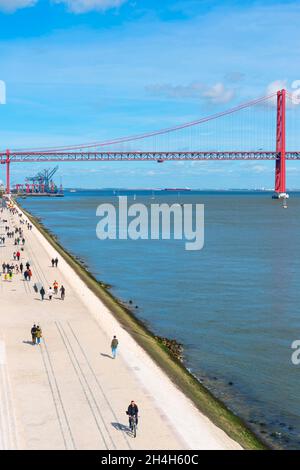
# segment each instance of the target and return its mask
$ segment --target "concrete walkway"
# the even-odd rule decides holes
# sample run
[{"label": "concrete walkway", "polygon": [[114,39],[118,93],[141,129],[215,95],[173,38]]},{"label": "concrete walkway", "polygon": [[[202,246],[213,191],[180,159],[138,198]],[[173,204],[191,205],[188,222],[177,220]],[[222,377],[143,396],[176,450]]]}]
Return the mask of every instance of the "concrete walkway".
[{"label": "concrete walkway", "polygon": [[[58,268],[52,268],[50,260],[56,256],[56,252],[35,227],[31,232],[22,224],[26,241],[21,260],[24,264],[29,260],[33,274],[32,282],[24,281],[22,274],[14,275],[12,282],[0,279],[0,297],[1,301],[0,324],[0,448],[5,449],[179,449],[236,449],[240,447],[198,411],[193,405],[175,386],[117,322],[100,300],[90,291],[64,260],[60,259]],[[56,280],[67,288],[64,302],[55,295],[52,301],[40,299],[33,289],[34,282],[40,282],[46,290]],[[140,408],[140,417],[137,439],[131,436],[125,411],[133,398]],[[6,239],[6,246],[0,246],[0,263],[13,261],[12,255],[15,250],[12,239]],[[33,323],[39,324],[43,332],[43,343],[39,346],[32,346],[30,330]],[[0,237],[5,225],[19,228],[19,217],[6,211],[1,215],[8,220],[7,224],[0,223]],[[110,344],[113,333],[117,335],[120,342],[119,355],[114,361],[111,357]]]}]

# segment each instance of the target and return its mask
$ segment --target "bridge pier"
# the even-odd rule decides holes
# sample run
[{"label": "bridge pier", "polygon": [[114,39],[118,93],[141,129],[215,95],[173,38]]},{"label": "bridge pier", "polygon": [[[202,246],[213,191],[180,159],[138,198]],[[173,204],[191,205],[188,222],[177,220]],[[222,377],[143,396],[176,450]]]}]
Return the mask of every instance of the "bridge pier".
[{"label": "bridge pier", "polygon": [[284,198],[288,198],[289,196],[286,192],[286,90],[283,89],[277,92],[277,116],[276,139],[276,151],[275,180],[275,193],[272,197],[278,199]]}]

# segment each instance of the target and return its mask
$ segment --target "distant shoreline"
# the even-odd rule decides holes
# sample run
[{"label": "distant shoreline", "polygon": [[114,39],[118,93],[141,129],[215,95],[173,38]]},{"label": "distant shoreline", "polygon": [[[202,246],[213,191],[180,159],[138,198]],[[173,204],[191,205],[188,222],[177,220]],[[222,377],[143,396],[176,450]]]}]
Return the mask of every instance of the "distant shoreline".
[{"label": "distant shoreline", "polygon": [[[144,188],[140,187],[108,187],[94,188],[90,188],[78,187],[74,186],[72,187],[65,187],[64,190],[68,192],[81,191],[146,191],[144,192],[153,191],[161,192],[176,191],[185,193],[194,192],[233,192],[256,193],[267,193],[274,192],[274,188],[228,188],[230,189],[222,188],[194,188],[186,187],[188,188],[170,187],[148,187]],[[287,192],[294,193],[300,192],[300,188],[287,188]]]},{"label": "distant shoreline", "polygon": [[[68,192],[87,191],[132,191],[149,192],[153,191],[162,192],[162,193],[171,191],[187,193],[194,192],[241,192],[249,193],[254,192],[269,193],[275,191],[272,189],[259,189],[235,188],[225,189],[207,188],[203,189],[195,188],[167,188],[139,188],[141,187],[134,188],[118,187],[96,188],[67,187],[63,189]],[[292,192],[300,192],[300,189],[287,189],[287,191]]]}]

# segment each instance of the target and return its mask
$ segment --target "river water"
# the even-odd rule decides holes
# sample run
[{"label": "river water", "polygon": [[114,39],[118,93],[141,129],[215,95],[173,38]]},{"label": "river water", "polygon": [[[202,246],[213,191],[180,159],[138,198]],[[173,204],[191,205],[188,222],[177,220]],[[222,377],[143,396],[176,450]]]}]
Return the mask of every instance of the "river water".
[{"label": "river water", "polygon": [[[64,198],[28,198],[19,202],[46,225],[68,250],[82,259],[97,278],[111,285],[113,293],[126,302],[132,301],[134,312],[157,334],[175,339],[184,345],[184,361],[192,373],[250,425],[256,432],[277,447],[300,449],[300,366],[293,365],[291,343],[300,338],[300,242],[300,194],[292,194],[287,209],[283,209],[281,203],[272,200],[270,193],[248,192],[206,192],[194,191],[177,193],[145,191],[81,191],[74,193],[66,192]],[[95,231],[99,218],[95,215],[98,204],[109,202],[118,203],[117,195],[128,194],[131,202],[153,203],[199,203],[205,206],[205,245],[201,251],[185,251],[183,241],[177,240],[98,240]]]}]

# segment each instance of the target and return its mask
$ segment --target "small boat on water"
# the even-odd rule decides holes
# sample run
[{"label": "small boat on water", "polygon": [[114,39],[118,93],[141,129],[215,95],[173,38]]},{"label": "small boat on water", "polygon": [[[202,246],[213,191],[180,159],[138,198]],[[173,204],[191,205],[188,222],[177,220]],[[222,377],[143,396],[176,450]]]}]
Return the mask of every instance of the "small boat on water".
[{"label": "small boat on water", "polygon": [[77,192],[76,189],[70,189],[70,193],[76,193]]},{"label": "small boat on water", "polygon": [[186,187],[187,188],[164,188],[163,192],[164,191],[171,191],[175,192],[173,191],[180,192],[187,191],[191,191],[191,189]]}]

